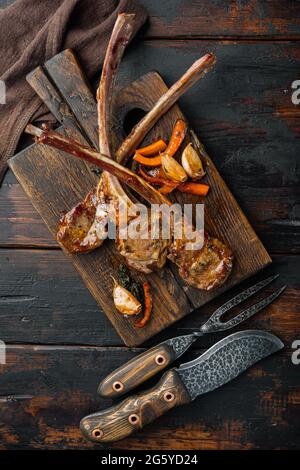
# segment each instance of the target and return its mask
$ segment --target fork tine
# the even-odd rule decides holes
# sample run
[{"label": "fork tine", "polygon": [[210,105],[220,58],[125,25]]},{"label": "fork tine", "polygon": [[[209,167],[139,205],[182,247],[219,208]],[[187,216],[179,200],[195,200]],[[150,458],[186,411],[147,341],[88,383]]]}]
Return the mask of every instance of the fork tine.
[{"label": "fork tine", "polygon": [[279,277],[279,274],[276,274],[265,279],[261,281],[242,292],[237,295],[228,301],[216,310],[213,314],[211,318],[215,320],[219,319],[227,312],[232,308],[249,298]]},{"label": "fork tine", "polygon": [[233,327],[248,319],[258,312],[263,309],[275,300],[285,290],[286,286],[284,286],[279,289],[275,291],[269,296],[265,298],[241,312],[235,317],[223,323],[220,322],[219,326],[218,331],[223,331]]}]

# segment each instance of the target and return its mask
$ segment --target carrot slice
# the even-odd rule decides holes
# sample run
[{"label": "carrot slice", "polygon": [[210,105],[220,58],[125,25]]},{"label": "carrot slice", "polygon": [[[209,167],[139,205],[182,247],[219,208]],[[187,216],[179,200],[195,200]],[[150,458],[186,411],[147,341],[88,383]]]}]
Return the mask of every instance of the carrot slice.
[{"label": "carrot slice", "polygon": [[[162,155],[174,156],[178,150],[186,135],[187,127],[185,121],[181,119],[178,119],[175,124],[168,147],[162,139],[146,147],[136,150],[135,154],[133,159],[142,165],[152,167],[161,166],[161,156]],[[164,152],[160,155],[157,155],[153,157],[147,157],[147,155],[156,155],[154,154],[161,151]]]},{"label": "carrot slice", "polygon": [[174,156],[178,150],[184,139],[187,131],[187,126],[185,121],[181,119],[178,119],[175,124],[170,141],[166,149],[163,153],[168,155],[170,156]]},{"label": "carrot slice", "polygon": [[143,328],[148,322],[150,318],[152,310],[152,298],[150,290],[150,284],[146,281],[143,285],[144,294],[145,300],[145,307],[144,311],[143,318],[136,323],[135,322],[135,326],[139,328]]},{"label": "carrot slice", "polygon": [[145,147],[137,149],[136,152],[141,155],[146,156],[151,156],[156,155],[161,152],[162,152],[167,149],[167,144],[161,139]]},{"label": "carrot slice", "polygon": [[205,184],[196,183],[190,182],[186,182],[188,183],[183,183],[177,186],[177,189],[182,192],[187,193],[203,196],[206,196],[209,190],[209,186]]},{"label": "carrot slice", "polygon": [[158,190],[161,194],[168,194],[172,192],[178,185],[179,184],[174,183],[174,186],[165,185],[165,184],[161,186]]},{"label": "carrot slice", "polygon": [[152,166],[150,167],[160,166],[161,164],[161,156],[159,155],[155,157],[146,157],[136,152],[133,158],[136,161],[141,164],[145,166]]}]

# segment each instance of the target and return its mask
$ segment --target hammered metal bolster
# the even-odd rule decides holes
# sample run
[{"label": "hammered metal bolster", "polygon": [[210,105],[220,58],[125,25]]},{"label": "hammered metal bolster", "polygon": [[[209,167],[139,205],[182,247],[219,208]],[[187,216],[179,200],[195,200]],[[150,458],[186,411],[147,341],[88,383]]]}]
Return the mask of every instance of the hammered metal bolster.
[{"label": "hammered metal bolster", "polygon": [[188,335],[178,336],[165,341],[165,344],[169,345],[173,350],[175,355],[176,359],[180,357],[187,350],[188,350],[191,345],[197,340],[199,336],[202,336],[202,333],[195,332],[195,333],[190,334]]}]

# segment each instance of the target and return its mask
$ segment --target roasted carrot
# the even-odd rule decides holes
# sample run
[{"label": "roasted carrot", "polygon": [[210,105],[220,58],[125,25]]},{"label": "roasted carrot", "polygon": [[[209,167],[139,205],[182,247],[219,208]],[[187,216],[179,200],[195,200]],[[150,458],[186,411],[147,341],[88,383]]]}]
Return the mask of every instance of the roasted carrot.
[{"label": "roasted carrot", "polygon": [[209,190],[209,186],[205,184],[196,183],[192,182],[186,182],[188,183],[183,183],[177,186],[177,189],[182,192],[187,193],[193,194],[201,196],[206,196]]},{"label": "roasted carrot", "polygon": [[187,130],[186,122],[182,119],[178,119],[175,124],[170,141],[166,149],[163,153],[168,155],[170,156],[174,156],[178,150],[184,139],[186,134]]},{"label": "roasted carrot", "polygon": [[161,164],[161,157],[160,155],[153,157],[146,157],[136,152],[133,158],[136,161],[141,164],[145,166],[149,166],[153,167],[160,166]]},{"label": "roasted carrot", "polygon": [[167,149],[167,144],[161,139],[145,147],[137,149],[136,152],[141,155],[146,156],[151,156],[159,154],[161,152],[162,152]]},{"label": "roasted carrot", "polygon": [[[145,166],[149,166],[153,167],[161,165],[161,155],[174,156],[178,150],[186,135],[187,127],[185,121],[181,119],[178,119],[175,124],[168,146],[167,147],[164,141],[160,140],[148,146],[141,149],[136,150],[134,157],[134,160],[141,164]],[[148,158],[146,155],[155,155],[154,149],[158,149],[156,153],[163,150],[162,149],[164,145],[165,147],[162,154],[151,157]]]},{"label": "roasted carrot", "polygon": [[175,187],[179,184],[172,181],[162,177],[158,176],[151,176],[141,169],[140,168],[139,173],[146,181],[147,181],[153,184],[162,185],[164,185],[170,187]]},{"label": "roasted carrot", "polygon": [[209,190],[209,186],[205,184],[197,183],[193,182],[177,183],[159,176],[151,176],[141,169],[140,168],[139,172],[142,177],[147,181],[153,184],[161,185],[161,188],[158,190],[163,194],[169,193],[175,189],[177,189],[182,192],[187,193],[203,196],[206,196]]},{"label": "roasted carrot", "polygon": [[147,281],[143,284],[145,308],[144,309],[143,318],[136,323],[135,322],[135,326],[139,328],[143,328],[146,325],[150,318],[152,309],[152,298],[150,290],[150,285]]},{"label": "roasted carrot", "polygon": [[157,190],[162,194],[168,194],[172,192],[178,185],[179,184],[174,183],[174,186],[164,185],[163,185]]}]

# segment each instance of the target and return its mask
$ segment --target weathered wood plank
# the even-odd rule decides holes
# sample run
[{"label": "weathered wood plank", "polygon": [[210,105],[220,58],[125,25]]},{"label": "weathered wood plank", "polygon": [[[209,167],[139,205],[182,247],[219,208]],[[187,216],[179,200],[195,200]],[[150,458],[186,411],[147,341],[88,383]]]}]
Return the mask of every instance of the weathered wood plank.
[{"label": "weathered wood plank", "polygon": [[[9,342],[56,344],[80,344],[110,346],[120,346],[122,342],[84,285],[71,263],[62,252],[54,250],[0,250],[0,339]],[[299,256],[276,256],[272,267],[260,274],[259,279],[263,278],[273,272],[280,272],[280,279],[261,295],[266,295],[279,286],[286,284],[288,288],[279,299],[247,323],[244,327],[270,328],[285,340],[291,341],[300,330],[298,314],[300,306]],[[258,276],[230,292],[221,296],[174,325],[165,332],[152,338],[151,345],[169,337],[190,332],[189,328],[195,329],[202,324],[215,309],[243,288],[254,283]],[[219,336],[201,338],[201,345],[210,346]]]},{"label": "weathered wood plank", "polygon": [[[64,98],[66,103],[71,109],[80,124],[82,129],[86,132],[86,136],[95,148],[99,147],[97,108],[95,104],[95,98],[93,92],[89,87],[83,72],[75,56],[71,50],[65,50],[62,57],[59,53],[45,63],[45,68],[49,74]],[[60,119],[60,123],[63,124],[63,119]]]},{"label": "weathered wood plank", "polygon": [[[232,166],[232,170],[226,170],[232,183],[237,200],[247,215],[254,229],[270,253],[284,252],[289,253],[300,253],[300,246],[299,228],[300,224],[300,202],[299,188],[294,187],[272,188],[250,188],[246,185],[241,186],[237,178],[237,174]],[[0,189],[0,247],[23,247],[58,248],[58,245],[46,226],[44,222],[35,209],[12,173],[8,172]],[[256,173],[251,178],[255,186]]]},{"label": "weathered wood plank", "polygon": [[189,38],[196,37],[235,37],[274,38],[287,37],[299,38],[300,14],[300,3],[292,0],[267,1],[263,0],[242,1],[234,0],[227,2],[220,0],[166,0],[162,1],[158,0],[142,0],[149,13],[149,26],[145,30],[144,35],[154,37],[185,37]]},{"label": "weathered wood plank", "polygon": [[[134,355],[124,349],[106,349],[96,348],[10,345],[7,349],[7,364],[0,367],[0,422],[1,449],[47,449],[102,448],[84,441],[78,428],[79,420],[87,414],[110,406],[113,401],[97,397],[96,390],[99,379]],[[286,448],[293,449],[298,447],[300,393],[297,368],[291,364],[291,349],[286,350],[267,359],[221,389],[201,397],[192,404],[174,410],[129,439],[114,444],[113,448],[130,449],[264,449]],[[202,352],[198,350],[188,357],[192,357]]]},{"label": "weathered wood plank", "polygon": [[[139,0],[147,9],[149,16],[149,22],[142,32],[142,37],[174,38],[183,37],[189,38],[226,37],[245,37],[271,39],[290,37],[299,38],[300,14],[299,2],[292,0],[254,0],[250,1],[232,0],[228,3],[221,0],[150,0]],[[0,0],[0,8],[5,8],[16,0]]]},{"label": "weathered wood plank", "polygon": [[20,246],[43,247],[59,247],[38,213],[33,207],[32,204],[10,171],[8,171],[0,189],[0,246]]},{"label": "weathered wood plank", "polygon": [[26,76],[27,81],[45,104],[48,109],[59,122],[67,128],[74,128],[78,131],[81,130],[75,117],[71,110],[58,91],[54,85],[51,80],[47,75],[43,67],[39,66]]}]

